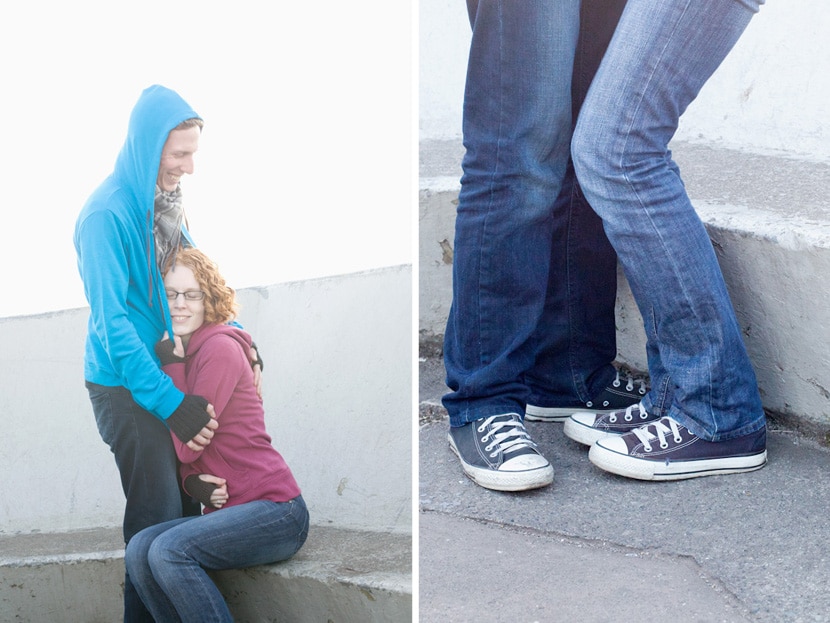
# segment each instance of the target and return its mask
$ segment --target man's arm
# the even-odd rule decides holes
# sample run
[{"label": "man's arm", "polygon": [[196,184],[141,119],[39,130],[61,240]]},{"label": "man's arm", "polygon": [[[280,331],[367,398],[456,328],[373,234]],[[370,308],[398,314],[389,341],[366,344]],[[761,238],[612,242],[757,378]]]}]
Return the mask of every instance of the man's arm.
[{"label": "man's arm", "polygon": [[254,383],[258,397],[262,399],[262,374],[264,366],[259,350],[255,343],[252,343],[249,355],[254,375]]},{"label": "man's arm", "polygon": [[[164,421],[179,438],[186,437],[185,441],[210,432],[211,417],[202,401],[194,396],[185,396],[162,371],[135,326],[135,322],[144,322],[150,330],[154,323],[153,315],[162,313],[160,309],[153,309],[153,293],[148,286],[146,309],[128,305],[131,276],[127,253],[128,243],[115,216],[106,210],[88,216],[78,229],[79,265],[91,314],[91,329],[104,348],[111,367],[122,385],[128,389],[138,404]],[[141,268],[149,271],[153,270],[152,264]],[[153,282],[148,273],[148,284]]]},{"label": "man's arm", "polygon": [[[188,432],[177,430],[179,409],[168,418],[168,425],[175,435],[173,442],[180,460],[186,463],[195,460],[198,456],[211,441],[215,431],[218,427],[217,417],[214,407],[202,396],[186,394],[183,406],[192,399],[205,406],[205,410],[210,418],[198,432],[193,435]],[[162,365],[164,371],[181,391],[187,392],[185,376],[186,372],[185,365],[186,361],[184,349],[181,338],[175,335],[172,341],[165,330],[161,340],[155,344],[155,351]],[[194,420],[197,426],[203,420]]]}]

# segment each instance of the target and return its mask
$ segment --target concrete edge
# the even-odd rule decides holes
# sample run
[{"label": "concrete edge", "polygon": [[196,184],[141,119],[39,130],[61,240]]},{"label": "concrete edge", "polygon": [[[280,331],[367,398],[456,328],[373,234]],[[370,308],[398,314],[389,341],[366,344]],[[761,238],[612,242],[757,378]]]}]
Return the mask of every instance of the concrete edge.
[{"label": "concrete edge", "polygon": [[[412,536],[408,533],[383,533],[312,525],[307,543],[295,557],[287,561],[243,569],[211,572],[238,621],[273,620],[274,616],[300,621],[336,620],[359,623],[392,620],[406,621],[411,615],[412,593]],[[72,622],[117,620],[120,616],[123,587],[123,549],[120,545],[120,530],[104,528],[77,532],[24,534],[0,537],[0,608],[22,620],[48,620],[58,612],[64,613],[63,621]],[[95,544],[99,550],[84,546]]]}]

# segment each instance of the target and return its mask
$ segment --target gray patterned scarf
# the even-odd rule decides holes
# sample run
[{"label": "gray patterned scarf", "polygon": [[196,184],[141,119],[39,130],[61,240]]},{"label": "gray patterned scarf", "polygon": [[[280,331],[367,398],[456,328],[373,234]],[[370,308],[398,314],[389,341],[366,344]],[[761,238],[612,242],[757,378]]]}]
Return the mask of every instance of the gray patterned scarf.
[{"label": "gray patterned scarf", "polygon": [[156,250],[156,258],[159,267],[162,271],[170,257],[178,251],[181,241],[181,228],[184,216],[183,212],[181,187],[177,186],[174,191],[168,192],[162,190],[156,184],[155,201],[154,234]]}]

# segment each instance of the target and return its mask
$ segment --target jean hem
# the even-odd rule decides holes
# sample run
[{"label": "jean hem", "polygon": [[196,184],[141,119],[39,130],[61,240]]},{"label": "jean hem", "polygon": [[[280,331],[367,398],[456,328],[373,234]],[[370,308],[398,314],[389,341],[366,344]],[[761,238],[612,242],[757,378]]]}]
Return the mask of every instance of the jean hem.
[{"label": "jean hem", "polygon": [[460,427],[484,418],[513,413],[519,415],[522,420],[524,420],[525,412],[524,408],[518,408],[514,405],[489,405],[491,406],[481,407],[473,411],[466,411],[462,414],[450,415],[450,427],[455,428]]}]

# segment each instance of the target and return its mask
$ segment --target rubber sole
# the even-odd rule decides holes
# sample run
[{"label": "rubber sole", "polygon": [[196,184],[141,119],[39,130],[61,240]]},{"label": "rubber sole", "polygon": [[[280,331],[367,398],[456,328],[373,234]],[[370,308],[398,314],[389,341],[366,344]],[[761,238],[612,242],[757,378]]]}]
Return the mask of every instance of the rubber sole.
[{"label": "rubber sole", "polygon": [[527,405],[525,415],[525,420],[543,422],[551,422],[555,423],[567,421],[570,416],[576,413],[609,413],[613,411],[594,410],[571,407],[563,408],[541,407],[533,405]]},{"label": "rubber sole", "polygon": [[605,437],[612,436],[619,436],[623,433],[615,433],[604,430],[591,427],[569,418],[565,422],[563,428],[564,434],[569,438],[584,445],[591,446],[597,441]]},{"label": "rubber sole", "polygon": [[543,467],[519,471],[500,471],[475,467],[465,462],[456,447],[452,437],[448,436],[450,448],[459,459],[465,475],[481,487],[493,490],[510,492],[530,490],[550,485],[553,481],[554,475],[553,467],[549,464]]},{"label": "rubber sole", "polygon": [[767,463],[767,450],[753,455],[683,461],[658,461],[634,457],[613,451],[595,443],[589,451],[589,460],[596,466],[608,472],[634,479],[652,481],[661,481],[680,480],[706,476],[748,472],[760,469]]}]

